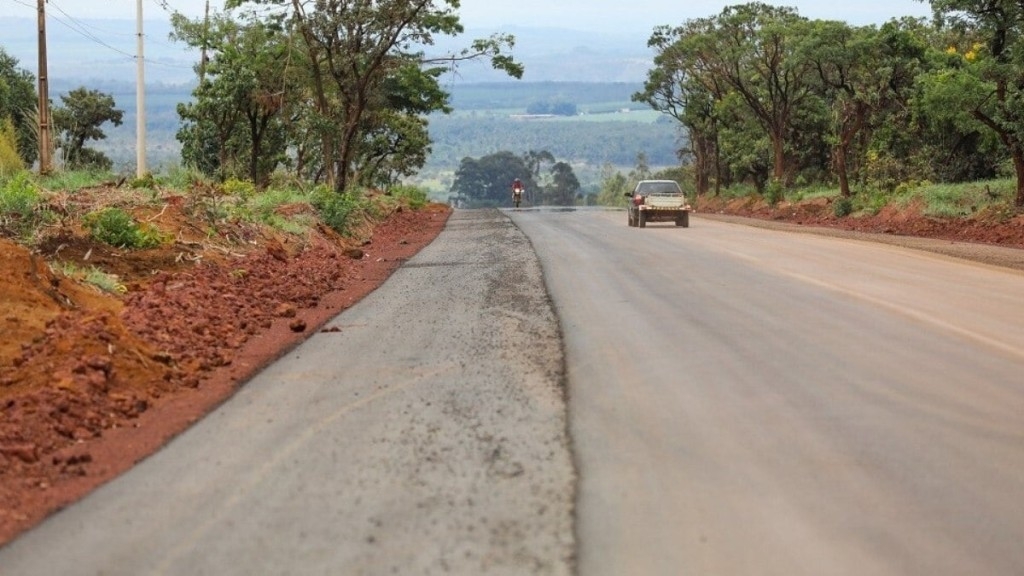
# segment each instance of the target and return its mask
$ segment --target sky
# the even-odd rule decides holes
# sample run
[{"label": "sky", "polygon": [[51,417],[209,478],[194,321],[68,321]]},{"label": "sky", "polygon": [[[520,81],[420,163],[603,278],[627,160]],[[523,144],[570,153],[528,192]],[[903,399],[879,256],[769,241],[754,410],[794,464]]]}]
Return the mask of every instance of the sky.
[{"label": "sky", "polygon": [[[741,4],[743,0],[729,2],[704,0],[461,0],[460,13],[464,27],[473,30],[499,30],[515,27],[542,27],[567,28],[606,33],[641,31],[648,34],[654,26],[663,24],[678,25],[689,19],[717,15],[726,5]],[[880,24],[894,17],[929,15],[929,3],[916,0],[859,0],[844,2],[833,0],[767,0],[768,4],[795,7],[802,16],[814,19],[842,20],[855,25]],[[47,12],[59,16],[63,14],[73,18],[121,18],[135,20],[137,0],[47,0]],[[142,0],[144,19],[166,19],[169,9],[197,17],[202,15],[206,0]],[[37,8],[37,0],[0,0],[0,17],[35,17]],[[212,11],[223,8],[223,0],[209,0]]]}]

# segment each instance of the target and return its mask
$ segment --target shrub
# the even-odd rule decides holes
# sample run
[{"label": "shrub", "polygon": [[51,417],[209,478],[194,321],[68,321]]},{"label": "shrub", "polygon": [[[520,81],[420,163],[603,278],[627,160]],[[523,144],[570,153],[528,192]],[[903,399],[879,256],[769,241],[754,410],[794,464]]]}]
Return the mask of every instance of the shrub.
[{"label": "shrub", "polygon": [[13,124],[10,118],[2,118],[0,121],[0,176],[15,174],[25,169],[25,165],[18,153],[17,146],[17,141]]},{"label": "shrub", "polygon": [[313,192],[311,203],[318,211],[322,220],[339,234],[345,235],[349,233],[352,222],[352,217],[361,211],[362,207],[360,199],[356,197],[355,193],[348,193],[340,194],[321,187]]},{"label": "shrub", "polygon": [[88,215],[84,221],[92,236],[97,240],[113,246],[127,248],[149,248],[157,246],[162,242],[162,236],[156,229],[146,226],[141,226],[124,210],[117,208],[108,208]]},{"label": "shrub", "polygon": [[242,199],[247,199],[253,197],[256,191],[254,184],[252,182],[231,178],[222,183],[222,189],[226,195],[236,197]]},{"label": "shrub", "polygon": [[27,172],[19,172],[0,186],[0,229],[5,229],[17,235],[28,235],[37,225],[45,220],[48,213],[38,209],[41,200],[39,191]]},{"label": "shrub", "polygon": [[842,196],[833,201],[833,214],[838,218],[843,218],[851,214],[853,210],[853,202],[850,197]]},{"label": "shrub", "polygon": [[779,180],[775,179],[768,184],[765,190],[765,198],[769,205],[773,207],[775,206],[784,199],[784,186]]},{"label": "shrub", "polygon": [[420,188],[415,186],[403,185],[398,185],[389,189],[389,193],[396,198],[403,199],[410,208],[417,209],[421,208],[427,204],[428,195],[426,190]]}]

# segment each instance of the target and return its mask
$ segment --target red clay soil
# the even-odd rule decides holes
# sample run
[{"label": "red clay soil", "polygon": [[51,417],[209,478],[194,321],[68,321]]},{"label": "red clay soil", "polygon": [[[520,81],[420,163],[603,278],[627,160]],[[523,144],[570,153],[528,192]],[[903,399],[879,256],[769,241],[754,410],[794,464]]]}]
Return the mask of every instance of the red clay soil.
[{"label": "red clay soil", "polygon": [[[161,212],[149,215],[145,220],[176,234],[173,244],[156,250],[122,251],[92,241],[79,230],[62,230],[43,241],[33,253],[9,240],[0,238],[0,504],[0,546],[134,465],[228,398],[243,382],[381,284],[400,264],[432,241],[444,227],[451,209],[435,204],[419,210],[398,210],[354,243],[321,226],[303,240],[241,225],[219,233],[231,242],[210,242],[208,233],[193,227],[171,197]],[[81,269],[94,266],[121,279],[123,296],[111,296],[50,270],[53,263],[73,263]]]},{"label": "red clay soil", "polygon": [[822,198],[796,203],[782,202],[772,207],[757,197],[724,199],[707,196],[699,200],[698,205],[700,213],[738,216],[810,227],[818,227],[898,237],[928,238],[1011,248],[1024,248],[1024,212],[981,211],[969,218],[943,218],[924,215],[920,206],[897,207],[887,206],[874,215],[857,214],[840,218],[835,216],[831,199]]}]

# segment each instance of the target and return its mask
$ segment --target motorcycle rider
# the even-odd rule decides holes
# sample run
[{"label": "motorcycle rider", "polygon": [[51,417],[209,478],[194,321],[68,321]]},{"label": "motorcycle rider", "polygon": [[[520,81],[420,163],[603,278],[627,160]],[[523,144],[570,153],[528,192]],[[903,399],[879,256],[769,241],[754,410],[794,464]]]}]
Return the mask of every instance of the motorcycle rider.
[{"label": "motorcycle rider", "polygon": [[512,183],[512,199],[515,206],[518,207],[521,199],[524,186],[522,182],[519,178],[515,178]]}]

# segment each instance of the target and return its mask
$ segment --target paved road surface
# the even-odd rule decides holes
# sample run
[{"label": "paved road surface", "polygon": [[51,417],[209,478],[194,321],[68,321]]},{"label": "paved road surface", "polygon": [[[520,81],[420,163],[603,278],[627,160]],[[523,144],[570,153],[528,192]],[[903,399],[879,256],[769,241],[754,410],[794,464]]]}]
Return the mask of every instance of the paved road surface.
[{"label": "paved road surface", "polygon": [[694,218],[688,230],[662,225],[628,229],[623,212],[521,211],[510,214],[535,245],[564,331],[569,385],[571,433],[580,479],[577,512],[580,575],[1007,575],[1024,574],[1024,275],[883,245],[769,231]]},{"label": "paved road surface", "polygon": [[441,237],[396,272],[384,286],[331,323],[342,331],[318,334],[245,386],[232,400],[132,471],[0,550],[0,575],[203,575],[570,574],[574,548],[571,511],[575,479],[566,434],[563,366],[557,323],[543,287],[538,263],[523,235],[495,210],[454,213]]}]

